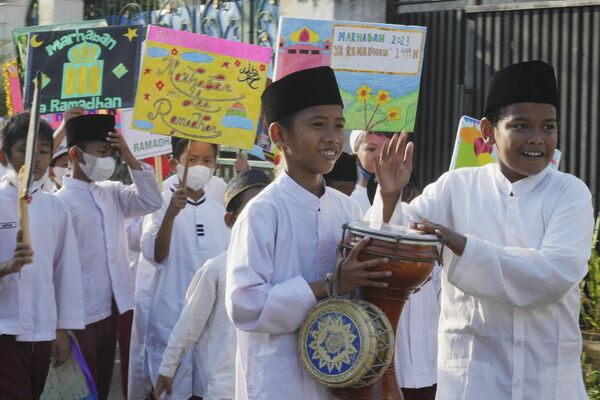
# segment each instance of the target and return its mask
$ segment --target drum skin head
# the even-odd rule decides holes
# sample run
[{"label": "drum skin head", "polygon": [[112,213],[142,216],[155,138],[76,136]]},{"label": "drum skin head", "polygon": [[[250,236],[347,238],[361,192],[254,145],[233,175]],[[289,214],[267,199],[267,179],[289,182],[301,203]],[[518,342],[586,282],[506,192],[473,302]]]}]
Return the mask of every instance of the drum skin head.
[{"label": "drum skin head", "polygon": [[393,359],[394,347],[394,337],[393,330],[385,314],[371,303],[341,299],[329,299],[318,304],[309,314],[300,329],[299,338],[299,351],[303,366],[315,380],[329,387],[358,387],[370,385],[379,378]]}]

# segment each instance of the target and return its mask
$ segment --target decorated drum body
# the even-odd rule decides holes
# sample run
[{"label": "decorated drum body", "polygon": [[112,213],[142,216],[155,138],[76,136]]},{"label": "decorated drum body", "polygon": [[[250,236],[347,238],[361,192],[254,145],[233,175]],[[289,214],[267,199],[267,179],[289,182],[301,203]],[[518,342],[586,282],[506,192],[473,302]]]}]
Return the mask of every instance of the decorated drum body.
[{"label": "decorated drum body", "polygon": [[391,325],[383,312],[371,303],[359,300],[329,299],[317,305],[309,314],[300,329],[299,338],[299,352],[304,368],[319,382],[330,387],[360,387],[369,385],[379,379],[393,359],[394,345],[394,333]]}]

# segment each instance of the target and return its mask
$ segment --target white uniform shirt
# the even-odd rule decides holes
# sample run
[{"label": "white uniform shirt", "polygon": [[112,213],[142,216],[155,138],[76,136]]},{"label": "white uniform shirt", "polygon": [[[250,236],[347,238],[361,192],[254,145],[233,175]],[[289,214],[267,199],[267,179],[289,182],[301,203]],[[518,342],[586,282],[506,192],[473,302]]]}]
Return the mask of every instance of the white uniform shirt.
[{"label": "white uniform shirt", "polygon": [[[582,344],[579,322],[580,297],[578,284],[587,272],[594,221],[589,189],[576,177],[548,168],[537,175],[528,177],[511,184],[499,170],[496,163],[479,168],[464,168],[444,174],[409,205],[398,203],[391,222],[400,223],[424,219],[444,225],[467,236],[466,248],[460,258],[446,248],[442,275],[441,310],[439,335],[437,399],[480,399],[483,395],[487,400],[570,399],[586,399],[580,364]],[[381,216],[381,200],[379,194],[372,211],[374,216]]]},{"label": "white uniform shirt", "polygon": [[[163,206],[144,221],[141,246],[143,256],[157,267],[155,278],[155,288],[148,316],[146,347],[148,367],[152,382],[156,381],[163,353],[168,343],[170,334],[178,319],[185,303],[185,295],[189,285],[196,272],[207,260],[220,254],[228,248],[230,232],[223,219],[225,208],[213,199],[204,196],[195,203],[190,198],[185,208],[181,210],[174,221],[169,254],[161,264],[154,261],[155,240],[173,193],[170,189],[163,193]],[[191,394],[192,376],[191,357],[187,358],[181,365],[174,387],[176,398],[189,398]]]},{"label": "white uniform shirt", "polygon": [[143,164],[143,170],[129,170],[133,180],[133,185],[126,186],[119,182],[109,181],[88,183],[72,178],[65,178],[63,187],[56,195],[67,204],[71,214],[76,235],[83,275],[83,284],[85,295],[85,319],[86,325],[106,318],[111,314],[113,295],[120,314],[133,308],[133,284],[129,270],[128,249],[125,219],[145,215],[157,210],[161,204],[161,196],[151,167]]},{"label": "white uniform shirt", "polygon": [[434,385],[437,381],[436,375],[437,361],[437,343],[438,323],[440,312],[439,298],[441,287],[440,277],[441,269],[439,265],[435,265],[432,274],[432,279],[421,287],[420,291],[411,295],[405,304],[397,327],[395,355],[395,368],[398,385],[402,388],[421,388]]},{"label": "white uniform shirt", "polygon": [[354,190],[351,194],[350,197],[358,202],[360,206],[362,211],[362,215],[365,215],[370,208],[371,208],[371,204],[369,200],[368,195],[367,188],[360,185],[356,183]]},{"label": "white uniform shirt", "polygon": [[[213,175],[203,188],[204,191],[207,196],[217,201],[222,205],[224,205],[224,195],[226,190],[227,184],[222,178]],[[176,189],[179,184],[179,179],[177,174],[173,174],[165,179],[163,182],[163,185],[166,191],[167,190],[172,188]]]},{"label": "white uniform shirt", "polygon": [[[56,329],[84,329],[83,292],[81,270],[74,232],[67,207],[55,196],[37,190],[32,196],[32,201],[28,208],[31,245],[34,252],[33,263],[24,266],[19,273],[13,273],[0,278],[0,334],[18,335],[16,340],[33,342],[55,340]],[[7,261],[12,258],[16,244],[17,231],[20,227],[17,211],[17,190],[3,178],[0,182],[0,261]]]},{"label": "white uniform shirt", "polygon": [[358,204],[337,190],[328,187],[320,199],[303,188],[283,171],[278,178],[248,203],[234,225],[228,258],[226,303],[228,314],[237,327],[238,347],[236,355],[236,399],[308,399],[315,400],[328,398],[327,389],[313,380],[303,368],[299,360],[297,330],[317,302],[308,283],[322,278],[333,269],[336,258],[336,247],[342,236],[341,224],[362,218]]},{"label": "white uniform shirt", "polygon": [[163,355],[162,362],[159,372],[161,375],[173,377],[184,353],[190,350],[193,344],[198,341],[207,386],[203,399],[208,400],[234,399],[235,363],[235,354],[236,342],[235,327],[228,318],[225,307],[225,292],[227,251],[219,256],[210,260],[197,272],[188,290],[190,295],[178,321],[171,334],[168,345]]}]

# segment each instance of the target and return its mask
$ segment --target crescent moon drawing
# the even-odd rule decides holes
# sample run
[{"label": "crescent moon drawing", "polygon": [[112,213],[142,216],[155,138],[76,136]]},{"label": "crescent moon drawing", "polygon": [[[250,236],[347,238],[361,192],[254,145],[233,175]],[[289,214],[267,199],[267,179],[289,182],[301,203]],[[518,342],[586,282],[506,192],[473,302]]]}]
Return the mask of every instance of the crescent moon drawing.
[{"label": "crescent moon drawing", "polygon": [[36,48],[40,46],[45,42],[41,41],[38,41],[37,38],[38,34],[34,34],[31,38],[30,43],[33,48]]}]

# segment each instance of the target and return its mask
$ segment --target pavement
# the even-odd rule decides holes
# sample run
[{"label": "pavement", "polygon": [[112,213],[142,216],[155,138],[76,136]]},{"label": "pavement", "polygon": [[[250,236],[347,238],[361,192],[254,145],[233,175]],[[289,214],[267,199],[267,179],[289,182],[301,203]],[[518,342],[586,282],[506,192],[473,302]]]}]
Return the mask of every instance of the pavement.
[{"label": "pavement", "polygon": [[113,372],[113,376],[110,390],[108,398],[110,400],[124,400],[121,384],[121,375],[120,371],[121,366],[121,362],[118,347],[116,353],[116,358]]}]

